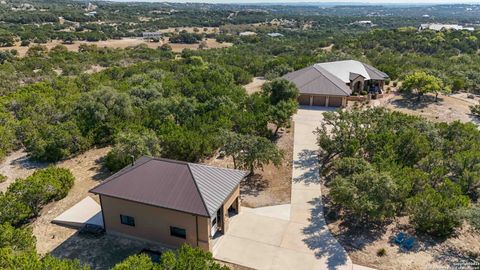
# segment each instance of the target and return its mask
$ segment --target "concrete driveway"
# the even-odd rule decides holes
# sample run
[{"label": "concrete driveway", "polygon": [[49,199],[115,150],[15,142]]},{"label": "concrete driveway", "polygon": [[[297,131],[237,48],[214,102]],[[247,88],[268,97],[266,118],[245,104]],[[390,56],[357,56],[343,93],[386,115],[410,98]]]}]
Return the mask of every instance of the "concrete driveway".
[{"label": "concrete driveway", "polygon": [[323,119],[322,113],[327,109],[313,108],[301,108],[293,118],[295,125],[293,174],[292,179],[291,204],[285,205],[252,209],[243,207],[241,213],[232,219],[227,233],[220,239],[213,251],[215,258],[221,260],[257,269],[352,269],[353,265],[347,254],[343,248],[330,233],[324,221],[318,170],[316,137],[313,132]]}]

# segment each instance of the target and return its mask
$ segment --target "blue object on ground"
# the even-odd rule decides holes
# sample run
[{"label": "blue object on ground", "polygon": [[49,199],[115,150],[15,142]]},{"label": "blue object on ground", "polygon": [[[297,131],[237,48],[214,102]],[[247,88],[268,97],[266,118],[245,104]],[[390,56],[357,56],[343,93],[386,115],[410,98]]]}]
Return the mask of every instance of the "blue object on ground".
[{"label": "blue object on ground", "polygon": [[396,242],[394,243],[401,244],[405,239],[405,234],[403,232],[399,232],[401,233],[398,233],[394,240]]},{"label": "blue object on ground", "polygon": [[408,250],[410,250],[413,246],[415,241],[413,236],[411,236],[403,242],[402,246]]}]

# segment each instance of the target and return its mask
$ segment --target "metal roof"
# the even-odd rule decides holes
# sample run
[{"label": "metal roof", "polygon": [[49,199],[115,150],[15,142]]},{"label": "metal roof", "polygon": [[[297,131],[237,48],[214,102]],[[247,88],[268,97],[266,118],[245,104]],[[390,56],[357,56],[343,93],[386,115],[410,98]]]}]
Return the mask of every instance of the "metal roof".
[{"label": "metal roof", "polygon": [[166,159],[147,157],[142,157],[132,164],[107,179],[101,184],[89,191],[96,194],[108,196],[189,213],[202,216],[212,217],[240,182],[247,174],[243,171],[214,167]]},{"label": "metal roof", "polygon": [[389,77],[387,74],[369,65],[353,60],[345,60],[347,61],[342,61],[319,63],[284,75],[283,78],[288,80],[295,84],[299,90],[301,94],[314,94],[325,95],[348,96],[351,94],[351,90],[347,83],[350,83],[352,79],[362,76],[366,80],[383,80]]},{"label": "metal roof", "polygon": [[345,96],[349,96],[351,93],[351,89],[342,81],[321,67],[315,65],[296,71],[287,74],[282,77],[294,83],[302,94],[317,94],[324,95]]},{"label": "metal roof", "polygon": [[345,83],[349,83],[350,81],[349,76],[350,78],[350,73],[354,73],[362,75],[366,80],[375,79],[370,76],[372,73],[376,75],[383,74],[387,77],[376,77],[376,79],[383,79],[388,78],[388,75],[370,66],[358,61],[352,60],[346,60],[342,61],[328,62],[315,64],[315,66],[319,66],[323,68],[332,74],[340,79]]},{"label": "metal roof", "polygon": [[214,167],[204,165],[189,163],[190,170],[201,194],[204,200],[205,204],[210,216],[215,216],[216,211],[221,207],[227,197],[233,192],[240,182],[247,174],[243,171]]}]

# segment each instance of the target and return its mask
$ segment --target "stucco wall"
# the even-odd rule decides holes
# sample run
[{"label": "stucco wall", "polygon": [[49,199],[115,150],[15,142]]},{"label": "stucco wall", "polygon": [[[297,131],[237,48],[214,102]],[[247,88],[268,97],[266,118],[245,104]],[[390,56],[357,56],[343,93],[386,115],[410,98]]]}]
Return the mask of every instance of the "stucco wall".
[{"label": "stucco wall", "polygon": [[[106,196],[101,196],[101,201],[105,227],[107,232],[119,233],[143,239],[168,245],[173,247],[177,247],[184,243],[187,243],[193,246],[199,246],[206,250],[209,250],[209,243],[210,219],[186,213],[147,205]],[[170,235],[170,226],[178,227],[186,230],[186,239],[179,238]],[[135,218],[135,223],[134,227],[120,223],[120,215],[127,215]]]},{"label": "stucco wall", "polygon": [[228,213],[228,208],[237,201],[238,201],[238,205],[236,205],[237,211],[239,214],[240,212],[240,199],[239,201],[240,189],[238,185],[237,187],[233,193],[225,200],[223,207],[223,212],[224,218],[223,216],[224,223],[223,227],[225,233],[226,232],[228,231],[229,220]]}]

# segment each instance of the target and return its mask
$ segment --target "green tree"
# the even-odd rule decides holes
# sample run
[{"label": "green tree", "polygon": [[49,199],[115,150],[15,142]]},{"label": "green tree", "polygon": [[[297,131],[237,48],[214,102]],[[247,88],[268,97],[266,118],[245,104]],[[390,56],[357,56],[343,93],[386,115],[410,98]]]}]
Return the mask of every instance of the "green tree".
[{"label": "green tree", "polygon": [[271,109],[270,114],[271,122],[275,124],[276,126],[274,133],[274,136],[276,136],[280,128],[286,127],[290,122],[290,120],[293,114],[297,111],[298,107],[298,103],[296,100],[292,100],[284,101],[283,100],[272,106]]},{"label": "green tree", "polygon": [[28,177],[24,179],[18,179],[8,187],[6,195],[11,195],[19,201],[29,206],[32,211],[34,216],[37,216],[44,205],[52,201],[64,198],[68,193],[74,183],[74,177],[68,169],[60,168],[51,166],[45,169],[38,170]]},{"label": "green tree", "polygon": [[296,86],[292,83],[284,79],[276,79],[272,81],[265,83],[262,88],[263,94],[269,97],[271,104],[276,105],[281,101],[296,100],[299,94],[299,91]]},{"label": "green tree", "polygon": [[274,164],[275,166],[279,166],[283,158],[283,152],[278,149],[275,144],[274,144],[267,139],[262,137],[232,133],[228,133],[225,137],[226,143],[224,147],[226,155],[233,157],[235,168],[247,169],[253,176],[255,168],[261,168],[270,163]]},{"label": "green tree", "polygon": [[193,269],[216,270],[228,270],[229,268],[225,266],[222,266],[214,260],[210,252],[206,252],[199,248],[193,248],[190,246],[185,244],[175,251],[168,251],[161,255],[161,263],[162,269],[180,270],[187,269]]},{"label": "green tree", "polygon": [[411,221],[415,226],[417,230],[440,236],[446,236],[450,234],[454,228],[460,225],[461,220],[459,217],[460,211],[467,207],[469,203],[468,197],[462,195],[460,187],[454,183],[447,179],[436,189],[429,187],[408,200],[408,208]]},{"label": "green tree", "polygon": [[76,108],[77,119],[84,134],[91,134],[94,138],[95,143],[100,144],[110,143],[114,139],[114,134],[132,118],[134,114],[130,99],[127,94],[118,92],[114,89],[110,87],[103,87],[98,90],[84,94],[77,103],[77,110]]},{"label": "green tree", "polygon": [[146,270],[161,270],[162,268],[159,264],[152,262],[151,258],[148,255],[144,254],[139,254],[137,255],[133,255],[128,257],[128,258],[117,264],[111,269],[114,270],[141,270],[139,269]]},{"label": "green tree", "polygon": [[110,171],[118,171],[138,158],[143,155],[152,156],[160,156],[161,154],[160,140],[154,132],[148,129],[141,129],[139,130],[123,132],[118,134],[115,140],[115,145],[111,151],[106,155],[105,164]]},{"label": "green tree", "polygon": [[382,221],[387,218],[395,217],[401,205],[397,195],[398,188],[396,183],[388,173],[384,172],[377,172],[371,169],[365,171],[347,176],[336,176],[330,185],[330,195],[334,203],[340,206],[345,210],[352,215],[354,219],[361,222],[366,221]]},{"label": "green tree", "polygon": [[417,93],[418,101],[421,97],[421,96],[427,93],[435,93],[435,100],[437,100],[439,93],[450,93],[451,91],[449,87],[444,86],[442,80],[438,78],[423,71],[418,71],[413,73],[406,76],[403,82],[401,90],[403,92],[409,93],[413,93],[413,92]]}]

